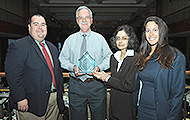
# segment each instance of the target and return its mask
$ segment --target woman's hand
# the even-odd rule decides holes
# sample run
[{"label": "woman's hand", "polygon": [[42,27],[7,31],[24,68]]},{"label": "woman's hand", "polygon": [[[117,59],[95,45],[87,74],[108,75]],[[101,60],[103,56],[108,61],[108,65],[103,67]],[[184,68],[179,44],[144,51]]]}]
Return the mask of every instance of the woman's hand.
[{"label": "woman's hand", "polygon": [[108,74],[103,71],[99,72],[95,72],[95,71],[91,73],[97,78],[103,81],[107,80],[105,79],[110,75]]}]

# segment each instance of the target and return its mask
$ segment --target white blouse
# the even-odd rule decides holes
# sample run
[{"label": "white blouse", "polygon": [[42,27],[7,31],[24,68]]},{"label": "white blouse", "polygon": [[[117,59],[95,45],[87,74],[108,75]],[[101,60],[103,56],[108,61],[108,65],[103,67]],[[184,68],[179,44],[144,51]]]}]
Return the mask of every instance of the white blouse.
[{"label": "white blouse", "polygon": [[[117,51],[114,55],[115,59],[118,61],[117,72],[118,72],[123,62],[124,58],[126,58],[128,56],[134,56],[134,50],[130,49],[129,48],[124,56],[125,57],[121,60],[120,61],[121,51]],[[108,79],[112,76],[108,76],[105,81],[106,82],[108,82]]]}]

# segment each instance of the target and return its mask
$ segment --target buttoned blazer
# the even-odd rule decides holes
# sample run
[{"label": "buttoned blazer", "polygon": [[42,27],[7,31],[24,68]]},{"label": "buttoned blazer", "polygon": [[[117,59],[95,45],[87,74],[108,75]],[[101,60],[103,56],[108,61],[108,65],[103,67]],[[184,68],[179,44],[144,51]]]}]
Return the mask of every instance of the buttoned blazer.
[{"label": "buttoned blazer", "polygon": [[[31,36],[27,36],[25,37],[17,40],[10,44],[10,45],[7,52],[5,64],[5,70],[6,76],[10,89],[10,102],[12,107],[17,109],[17,102],[22,100],[26,98],[28,101],[29,108],[29,112],[36,114],[36,115],[41,116],[45,114],[47,107],[51,89],[52,82],[51,78],[51,74],[44,57],[40,49],[37,44]],[[58,60],[58,53],[57,49],[54,45],[47,41],[46,40],[46,44],[47,44],[53,59],[55,77],[56,81],[57,90],[57,101],[59,109],[62,111],[64,110],[64,103],[62,97],[64,89],[63,86],[63,80],[62,73],[60,68],[60,64]]]},{"label": "buttoned blazer", "polygon": [[[185,87],[185,78],[186,64],[186,60],[184,55],[178,50],[177,51],[177,57],[172,64],[173,68],[164,70],[157,61],[155,62],[154,69],[156,69],[156,72],[154,73],[149,73],[151,74],[155,74],[154,86],[154,90],[156,111],[157,115],[159,120],[179,120],[181,116],[180,111],[181,113],[183,98]],[[135,103],[136,105],[138,96],[139,91],[140,81],[138,78],[138,71],[136,74],[135,93],[134,97]]]},{"label": "buttoned blazer", "polygon": [[138,53],[135,52],[135,56],[128,56],[125,58],[124,59],[122,64],[118,72],[117,71],[118,62],[115,58],[113,54],[111,57],[110,68],[111,72],[111,76],[109,79],[107,84],[111,87],[111,96],[110,100],[111,114],[121,120],[131,120],[135,119],[136,115],[136,109],[133,103],[133,96],[135,80],[135,74],[138,67],[138,66],[135,65],[138,59]]}]

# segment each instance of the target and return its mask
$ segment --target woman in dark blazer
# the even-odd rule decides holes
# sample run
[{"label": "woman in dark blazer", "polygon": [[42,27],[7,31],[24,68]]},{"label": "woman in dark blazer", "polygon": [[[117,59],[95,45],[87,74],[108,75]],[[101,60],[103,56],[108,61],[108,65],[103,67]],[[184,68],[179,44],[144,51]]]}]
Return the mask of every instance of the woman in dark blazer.
[{"label": "woman in dark blazer", "polygon": [[162,19],[155,16],[152,16],[147,18],[144,24],[144,31],[142,37],[142,42],[140,47],[139,58],[137,64],[139,65],[139,69],[136,75],[135,98],[136,103],[138,107],[138,120],[180,120],[180,113],[182,106],[182,101],[184,93],[185,85],[185,72],[186,60],[184,55],[180,51],[168,45],[168,27]]},{"label": "woman in dark blazer", "polygon": [[138,45],[138,41],[133,28],[131,26],[127,25],[123,25],[123,26],[118,27],[112,38],[113,47],[119,49],[116,53],[111,56],[110,65],[111,72],[111,76],[107,74],[104,72],[97,72],[93,73],[95,77],[96,77],[101,80],[106,82],[111,88],[110,107],[110,116],[111,120],[134,120],[136,115],[136,109],[134,105],[133,104],[133,95],[135,79],[135,75],[137,68],[135,65],[137,61],[138,57],[138,53],[134,51],[136,50]]}]

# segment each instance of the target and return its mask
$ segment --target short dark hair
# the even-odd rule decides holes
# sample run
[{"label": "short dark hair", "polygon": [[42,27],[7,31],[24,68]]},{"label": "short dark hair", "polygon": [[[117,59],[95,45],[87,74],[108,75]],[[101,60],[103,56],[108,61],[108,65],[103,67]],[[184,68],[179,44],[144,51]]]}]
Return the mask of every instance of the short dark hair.
[{"label": "short dark hair", "polygon": [[129,25],[121,25],[123,26],[119,26],[114,33],[110,40],[111,43],[113,48],[117,50],[118,50],[116,43],[116,36],[120,30],[121,31],[124,30],[124,31],[129,38],[127,49],[132,49],[136,51],[137,51],[139,44],[138,39],[135,33],[134,28]]},{"label": "short dark hair", "polygon": [[[35,16],[41,17],[40,16],[44,18],[46,22],[46,20],[45,17],[41,14],[40,13],[36,13],[36,14],[31,15],[28,20],[28,24],[31,24],[32,20],[32,17]],[[47,22],[46,23],[47,25]]]}]

